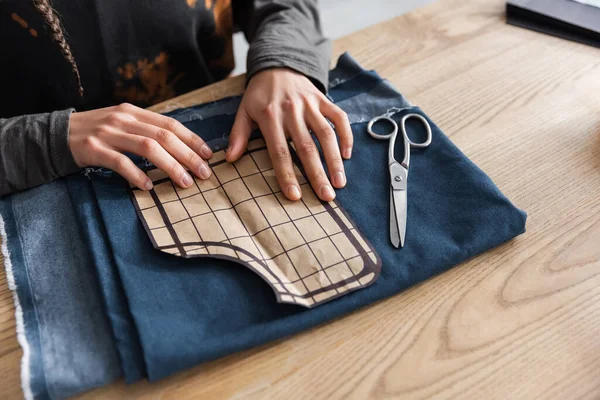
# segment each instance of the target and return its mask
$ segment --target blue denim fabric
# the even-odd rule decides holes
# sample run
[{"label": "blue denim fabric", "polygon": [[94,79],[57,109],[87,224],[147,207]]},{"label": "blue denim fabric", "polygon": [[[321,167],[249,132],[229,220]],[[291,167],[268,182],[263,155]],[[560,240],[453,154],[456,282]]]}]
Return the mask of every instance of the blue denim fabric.
[{"label": "blue denim fabric", "polygon": [[126,383],[130,383],[142,378],[146,375],[142,357],[142,353],[135,326],[131,318],[119,276],[114,267],[114,261],[111,248],[106,240],[96,240],[106,236],[105,230],[101,220],[96,201],[89,201],[94,195],[88,180],[80,177],[70,177],[66,179],[72,202],[82,232],[81,239],[89,250],[90,264],[92,270],[96,272],[94,278],[97,278],[101,288],[101,297],[105,303],[105,311],[111,323],[113,336],[118,350]]},{"label": "blue denim fabric", "polygon": [[[159,379],[184,368],[289,335],[335,318],[401,291],[524,232],[526,215],[511,204],[487,176],[460,152],[431,120],[434,141],[426,151],[413,151],[408,186],[408,220],[406,246],[398,251],[389,243],[389,176],[387,168],[387,142],[373,140],[366,132],[366,121],[394,107],[411,107],[409,102],[375,73],[362,70],[349,55],[343,55],[330,75],[330,97],[349,114],[355,139],[353,158],[344,162],[348,179],[347,187],[337,192],[338,199],[363,233],[375,247],[383,261],[381,274],[375,284],[310,310],[294,305],[276,303],[274,294],[266,283],[246,268],[231,261],[212,259],[182,259],[154,250],[130,201],[128,185],[119,177],[107,171],[72,177],[59,183],[61,196],[70,196],[59,210],[71,219],[61,219],[61,228],[45,229],[55,235],[55,239],[35,245],[14,233],[32,229],[31,222],[14,217],[28,207],[33,218],[37,211],[30,205],[39,205],[37,213],[56,214],[48,197],[57,196],[48,184],[32,194],[28,202],[19,194],[0,201],[0,213],[6,222],[9,248],[19,294],[25,315],[26,337],[37,349],[38,356],[52,349],[36,336],[48,329],[45,322],[33,318],[40,305],[27,300],[33,297],[45,299],[58,295],[29,285],[42,279],[52,286],[56,279],[53,269],[67,270],[65,281],[76,287],[82,278],[86,283],[85,288],[95,300],[79,299],[78,308],[92,310],[103,316],[91,321],[72,311],[61,323],[79,327],[72,332],[56,332],[74,354],[85,350],[87,329],[100,327],[94,338],[101,354],[112,354],[112,357],[97,357],[92,361],[101,367],[95,380],[85,379],[67,389],[61,374],[49,375],[45,365],[41,371],[32,370],[32,386],[39,395],[57,398],[110,381],[122,370],[113,364],[117,353],[126,380],[132,381],[144,376],[151,380]],[[207,140],[213,149],[224,148],[240,99],[236,97],[205,105],[175,111],[170,114]],[[27,276],[23,253],[36,263],[46,256],[47,268],[35,268],[36,277]],[[56,357],[54,368],[69,368],[68,357]],[[399,122],[404,112],[417,112],[427,117],[418,107],[393,115]],[[409,128],[415,136],[419,134],[419,126],[410,124]],[[103,303],[104,314],[96,311],[99,300]],[[101,288],[91,286],[90,277],[95,278]],[[78,296],[70,289],[67,294],[74,299]],[[141,166],[144,161],[133,157]]]},{"label": "blue denim fabric", "polygon": [[79,393],[82,386],[94,387],[115,379],[120,376],[119,362],[96,279],[89,261],[90,255],[88,248],[80,239],[80,232],[65,180],[60,180],[38,188],[16,194],[0,202],[0,214],[4,220],[19,299],[23,310],[30,355],[28,360],[31,392],[38,398],[61,398]]}]

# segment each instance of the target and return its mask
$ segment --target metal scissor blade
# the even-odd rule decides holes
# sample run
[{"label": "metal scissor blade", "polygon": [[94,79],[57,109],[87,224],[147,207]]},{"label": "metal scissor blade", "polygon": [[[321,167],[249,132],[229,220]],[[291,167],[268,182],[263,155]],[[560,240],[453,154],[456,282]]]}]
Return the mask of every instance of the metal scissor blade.
[{"label": "metal scissor blade", "polygon": [[390,236],[392,243],[396,248],[403,247],[405,242],[407,206],[407,190],[390,190]]},{"label": "metal scissor blade", "polygon": [[393,189],[390,189],[390,205],[389,207],[390,211],[390,215],[389,219],[390,223],[390,240],[394,247],[398,248],[400,245],[400,238],[398,228],[395,208],[394,201],[393,193]]}]

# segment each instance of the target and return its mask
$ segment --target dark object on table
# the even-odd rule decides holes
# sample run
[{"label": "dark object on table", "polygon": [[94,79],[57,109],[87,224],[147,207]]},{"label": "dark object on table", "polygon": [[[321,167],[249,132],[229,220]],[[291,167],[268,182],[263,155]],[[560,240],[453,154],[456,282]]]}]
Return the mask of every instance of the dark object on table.
[{"label": "dark object on table", "polygon": [[508,0],[507,5],[507,23],[529,29],[586,44],[600,48],[600,8],[570,0]]}]

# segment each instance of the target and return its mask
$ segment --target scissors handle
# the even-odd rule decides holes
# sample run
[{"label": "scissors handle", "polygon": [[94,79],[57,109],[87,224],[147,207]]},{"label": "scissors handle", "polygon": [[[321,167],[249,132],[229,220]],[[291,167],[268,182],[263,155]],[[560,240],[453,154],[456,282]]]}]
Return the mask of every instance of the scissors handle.
[{"label": "scissors handle", "polygon": [[[376,139],[383,140],[390,139],[397,134],[398,130],[398,126],[392,118],[387,115],[380,115],[370,120],[367,126],[367,131],[369,135]],[[392,125],[393,129],[392,131],[386,134],[379,134],[374,132],[372,128],[375,123],[384,120],[388,122]]]},{"label": "scissors handle", "polygon": [[[420,114],[413,113],[411,114],[404,115],[401,121],[401,127],[404,137],[410,144],[412,148],[424,148],[428,147],[431,143],[432,139],[432,132],[431,127],[427,120]],[[410,140],[408,136],[406,126],[406,121],[410,118],[415,118],[421,121],[426,130],[426,137],[425,141],[417,143]]]},{"label": "scissors handle", "polygon": [[[404,159],[400,164],[408,170],[410,162],[410,148],[424,148],[428,147],[431,143],[432,139],[432,133],[431,128],[428,122],[422,115],[413,113],[414,114],[408,114],[404,116],[401,121],[401,130],[403,135],[404,143]],[[421,121],[424,126],[426,130],[426,137],[425,141],[416,143],[416,142],[411,141],[408,135],[406,125],[406,121],[410,118],[415,118]]]},{"label": "scissors handle", "polygon": [[[427,120],[420,114],[413,113],[404,115],[400,124],[404,142],[404,160],[400,163],[404,168],[408,169],[410,161],[410,148],[425,148],[429,146],[432,140],[432,132],[431,127]],[[381,140],[390,140],[389,146],[388,161],[389,164],[396,163],[394,156],[395,143],[398,132],[398,124],[389,116],[384,114],[370,120],[367,126],[367,131],[373,138]],[[411,141],[407,133],[406,122],[409,118],[415,118],[421,121],[426,130],[426,137],[425,141],[417,143]],[[386,134],[378,134],[373,131],[373,126],[376,122],[384,120],[390,123],[393,127],[392,131]]]},{"label": "scissors handle", "polygon": [[[367,126],[367,131],[369,135],[376,139],[381,140],[389,140],[388,164],[391,166],[393,163],[397,163],[394,157],[394,153],[395,143],[398,131],[398,125],[390,116],[386,115],[381,115],[370,120]],[[374,132],[372,128],[375,123],[384,120],[388,122],[393,126],[392,131],[386,134],[379,134]],[[405,140],[405,153],[408,148],[408,144]]]}]

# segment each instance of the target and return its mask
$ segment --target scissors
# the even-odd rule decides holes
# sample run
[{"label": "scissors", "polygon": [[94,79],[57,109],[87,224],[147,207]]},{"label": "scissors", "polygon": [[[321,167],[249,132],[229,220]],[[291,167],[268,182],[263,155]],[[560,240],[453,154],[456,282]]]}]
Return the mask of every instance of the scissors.
[{"label": "scissors", "polygon": [[[390,177],[390,240],[395,248],[404,247],[406,231],[407,211],[407,181],[410,159],[410,150],[414,148],[418,149],[426,148],[430,145],[432,138],[431,126],[423,116],[414,113],[408,114],[402,117],[400,124],[404,145],[404,159],[399,163],[394,157],[395,144],[398,133],[398,125],[391,117],[392,113],[387,113],[370,120],[367,126],[367,130],[370,136],[379,140],[389,140],[388,164]],[[407,134],[406,121],[411,118],[419,119],[426,129],[426,138],[424,142],[418,143],[412,142]],[[393,130],[387,134],[377,134],[372,129],[374,124],[382,119],[392,124]]]}]

